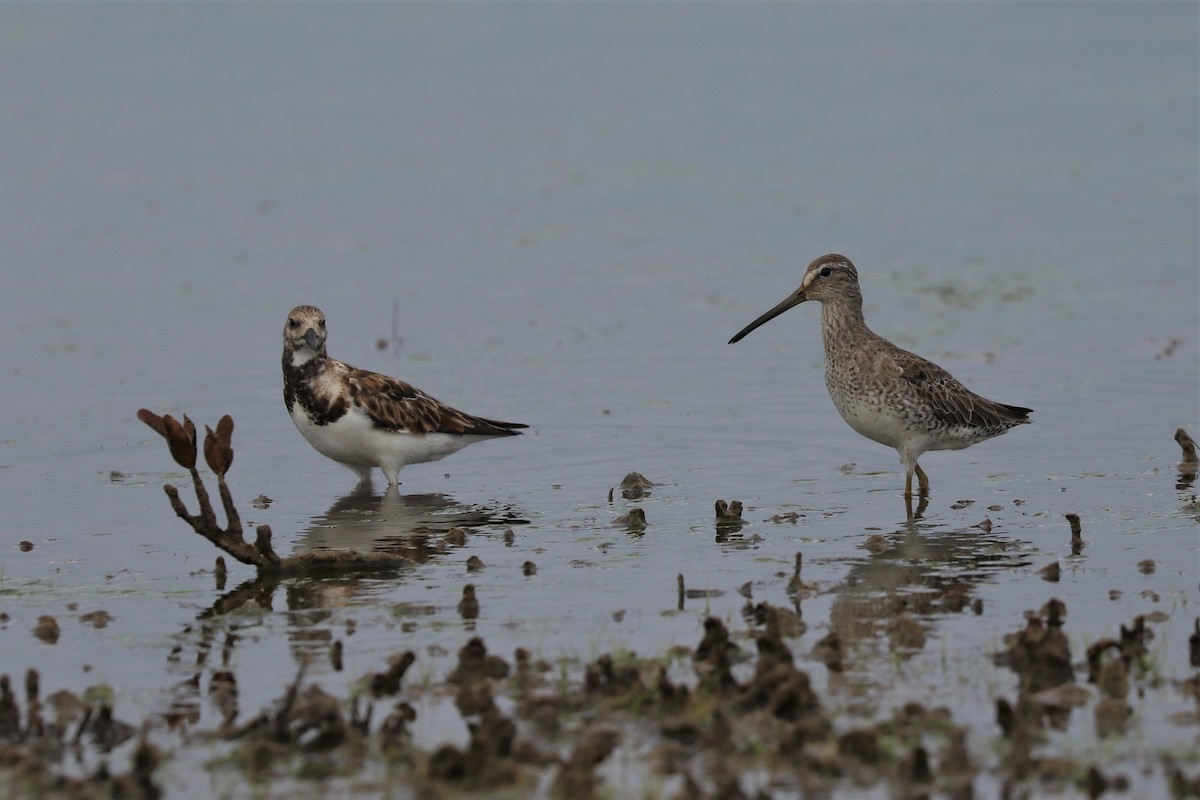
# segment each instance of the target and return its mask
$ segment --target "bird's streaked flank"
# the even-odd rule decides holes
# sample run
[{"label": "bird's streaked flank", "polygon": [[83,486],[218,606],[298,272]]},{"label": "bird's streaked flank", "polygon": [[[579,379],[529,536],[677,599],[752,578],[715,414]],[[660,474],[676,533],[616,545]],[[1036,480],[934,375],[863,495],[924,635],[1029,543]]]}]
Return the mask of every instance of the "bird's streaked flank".
[{"label": "bird's streaked flank", "polygon": [[961,449],[1001,434],[1018,425],[1029,423],[1031,409],[999,403],[974,394],[938,365],[902,349],[870,330],[864,321],[857,269],[846,257],[830,253],[810,263],[797,290],[739,332],[729,342],[735,343],[757,328],[795,306],[812,299],[821,303],[821,324],[825,355],[825,380],[832,401],[844,420],[861,435],[897,450],[906,472],[905,497],[912,497],[912,475],[916,472],[921,497],[928,495],[928,478],[916,461],[929,450]]},{"label": "bird's streaked flank", "polygon": [[327,333],[325,315],[315,306],[301,305],[290,311],[283,332],[283,353],[284,399],[288,412],[299,431],[317,451],[357,472],[361,482],[369,481],[372,468],[380,467],[391,487],[398,484],[397,474],[404,465],[438,460],[479,440],[515,435],[527,425],[498,421],[469,415],[448,406],[403,381],[382,374],[362,370],[328,356],[326,346]]}]

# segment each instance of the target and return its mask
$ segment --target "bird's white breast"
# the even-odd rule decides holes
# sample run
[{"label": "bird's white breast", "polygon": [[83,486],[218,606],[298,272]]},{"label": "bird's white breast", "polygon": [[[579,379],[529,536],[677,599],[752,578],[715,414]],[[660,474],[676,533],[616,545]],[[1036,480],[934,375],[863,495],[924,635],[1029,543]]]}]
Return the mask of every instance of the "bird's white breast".
[{"label": "bird's white breast", "polygon": [[476,438],[444,433],[415,434],[404,431],[388,431],[376,428],[361,410],[353,408],[332,423],[317,425],[308,416],[299,404],[295,404],[291,412],[293,422],[304,437],[317,451],[334,460],[345,464],[362,467],[374,466],[399,468],[407,464],[433,461],[460,450]]}]

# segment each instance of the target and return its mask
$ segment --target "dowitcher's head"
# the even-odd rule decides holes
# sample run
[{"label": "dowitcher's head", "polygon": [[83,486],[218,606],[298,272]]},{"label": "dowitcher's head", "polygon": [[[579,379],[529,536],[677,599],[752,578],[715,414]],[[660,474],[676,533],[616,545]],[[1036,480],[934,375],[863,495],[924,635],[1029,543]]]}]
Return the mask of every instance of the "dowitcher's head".
[{"label": "dowitcher's head", "polygon": [[744,328],[731,339],[729,343],[735,343],[757,328],[795,306],[810,300],[822,302],[835,301],[846,298],[861,298],[856,268],[846,257],[838,254],[828,254],[815,259],[806,269],[799,288],[777,305]]}]

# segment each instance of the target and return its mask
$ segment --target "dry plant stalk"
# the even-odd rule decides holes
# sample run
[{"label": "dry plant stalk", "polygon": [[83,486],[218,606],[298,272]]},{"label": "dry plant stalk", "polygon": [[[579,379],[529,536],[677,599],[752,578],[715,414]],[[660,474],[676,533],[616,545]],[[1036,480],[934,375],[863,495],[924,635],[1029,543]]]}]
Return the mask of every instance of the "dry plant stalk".
[{"label": "dry plant stalk", "polygon": [[199,508],[198,515],[189,513],[176,487],[166,483],[163,488],[175,513],[197,533],[239,561],[256,567],[260,574],[304,574],[325,573],[338,574],[354,571],[391,571],[411,563],[406,558],[389,554],[346,551],[309,553],[281,558],[271,546],[272,532],[268,525],[257,525],[254,543],[244,540],[241,521],[224,477],[234,460],[231,441],[234,425],[232,418],[226,414],[219,421],[215,431],[207,426],[203,446],[204,461],[217,477],[219,494],[227,522],[224,528],[220,526],[208,492],[196,467],[198,450],[195,424],[185,415],[182,423],[169,415],[160,416],[146,409],[139,409],[136,417],[165,438],[173,460],[190,472]]}]

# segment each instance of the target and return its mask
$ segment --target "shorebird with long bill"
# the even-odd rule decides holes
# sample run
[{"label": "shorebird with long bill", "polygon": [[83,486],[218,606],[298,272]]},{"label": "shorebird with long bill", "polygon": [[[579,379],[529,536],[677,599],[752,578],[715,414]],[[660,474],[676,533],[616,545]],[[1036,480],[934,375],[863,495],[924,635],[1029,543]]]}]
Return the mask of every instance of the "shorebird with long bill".
[{"label": "shorebird with long bill", "polygon": [[890,342],[869,329],[863,317],[863,300],[856,268],[845,256],[829,253],[813,261],[806,269],[799,288],[731,338],[730,344],[738,342],[755,329],[803,302],[821,302],[821,326],[825,357],[825,383],[834,405],[850,427],[868,439],[896,449],[905,470],[905,498],[912,498],[912,474],[918,475],[920,497],[928,496],[929,482],[917,459],[928,450],[964,449],[1028,422],[1031,409],[992,401],[973,393],[941,367]]}]

